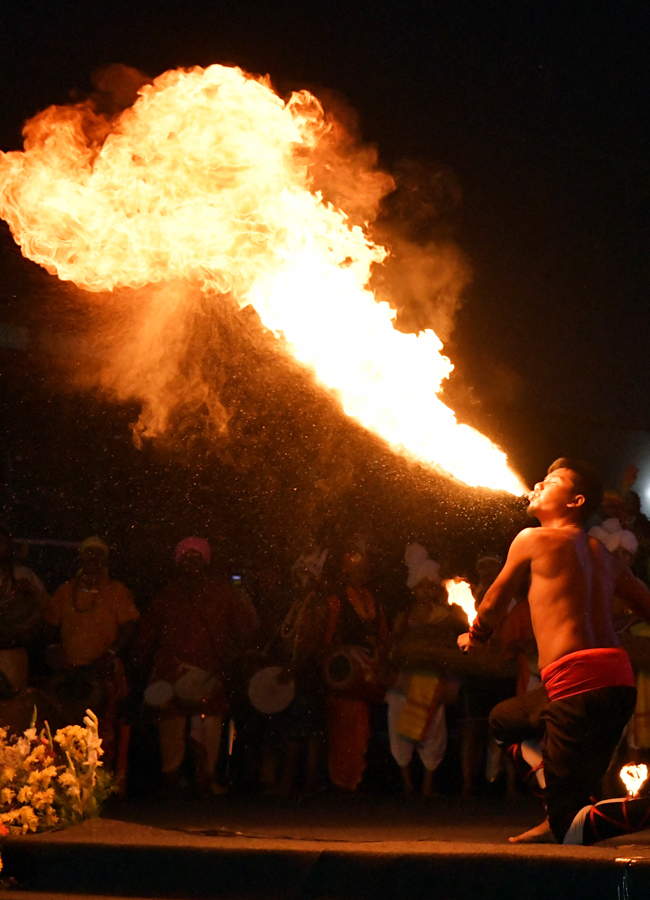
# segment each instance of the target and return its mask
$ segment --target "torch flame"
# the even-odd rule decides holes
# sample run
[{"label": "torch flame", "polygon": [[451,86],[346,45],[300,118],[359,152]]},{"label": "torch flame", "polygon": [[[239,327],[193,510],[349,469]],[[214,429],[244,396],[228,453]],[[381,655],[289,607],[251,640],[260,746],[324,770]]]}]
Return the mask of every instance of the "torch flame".
[{"label": "torch flame", "polygon": [[620,772],[620,777],[626,787],[629,796],[633,797],[637,796],[641,788],[647,779],[648,775],[648,767],[644,764],[638,765],[627,765],[622,768]]},{"label": "torch flame", "polygon": [[[338,396],[346,413],[386,440],[394,448],[443,469],[468,484],[523,494],[523,485],[509,469],[505,455],[483,435],[461,423],[436,395],[453,368],[433,330],[404,335],[393,328],[395,313],[386,302],[377,302],[368,285],[372,267],[381,264],[388,252],[313,188],[310,161],[331,128],[317,99],[302,90],[285,102],[273,92],[268,79],[255,79],[238,68],[215,66],[168,72],[141,88],[135,104],[112,123],[98,117],[87,105],[48,108],[25,125],[25,151],[0,154],[0,215],[7,221],[24,255],[58,276],[92,292],[178,281],[199,284],[212,303],[228,292],[241,307],[252,304],[264,325],[285,340],[289,350]],[[147,333],[162,331],[153,319]]]},{"label": "torch flame", "polygon": [[471,590],[470,584],[459,578],[446,581],[443,583],[448,593],[448,603],[460,606],[467,617],[469,625],[472,625],[477,615],[475,605],[475,600]]}]

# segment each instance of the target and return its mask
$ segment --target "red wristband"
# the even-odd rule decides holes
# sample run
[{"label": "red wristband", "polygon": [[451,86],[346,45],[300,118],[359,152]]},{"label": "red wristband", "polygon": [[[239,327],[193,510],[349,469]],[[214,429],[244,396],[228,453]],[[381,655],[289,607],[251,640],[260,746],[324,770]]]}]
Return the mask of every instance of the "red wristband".
[{"label": "red wristband", "polygon": [[483,644],[488,642],[492,634],[494,629],[489,627],[482,623],[478,614],[474,623],[470,626],[469,631],[470,639]]}]

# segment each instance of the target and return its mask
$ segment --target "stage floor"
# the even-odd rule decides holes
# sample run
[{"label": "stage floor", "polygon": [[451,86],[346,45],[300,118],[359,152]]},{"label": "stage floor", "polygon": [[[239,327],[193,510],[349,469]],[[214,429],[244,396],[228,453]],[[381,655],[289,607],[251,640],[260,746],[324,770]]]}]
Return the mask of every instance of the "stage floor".
[{"label": "stage floor", "polygon": [[564,896],[645,899],[650,895],[650,830],[587,848],[550,845],[511,845],[506,838],[540,822],[542,814],[538,802],[523,798],[513,801],[484,799],[468,801],[447,797],[430,800],[370,796],[346,797],[325,794],[303,801],[270,798],[220,797],[208,801],[170,800],[112,802],[104,817],[62,832],[7,839],[3,851],[7,874],[15,876],[24,890],[15,896],[54,897],[57,892],[85,896],[106,895],[126,897],[229,898],[236,900],[391,900],[416,896],[440,900],[470,897],[539,900]]}]

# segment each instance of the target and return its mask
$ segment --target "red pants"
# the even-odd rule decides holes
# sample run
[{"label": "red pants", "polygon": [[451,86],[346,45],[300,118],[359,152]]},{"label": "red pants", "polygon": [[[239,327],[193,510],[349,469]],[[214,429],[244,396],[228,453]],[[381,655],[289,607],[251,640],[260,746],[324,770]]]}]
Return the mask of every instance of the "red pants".
[{"label": "red pants", "polygon": [[343,789],[354,790],[361,781],[366,765],[365,757],[370,733],[370,724],[369,707],[365,701],[334,696],[330,699],[328,736],[329,740],[328,761],[329,776],[332,784]]}]

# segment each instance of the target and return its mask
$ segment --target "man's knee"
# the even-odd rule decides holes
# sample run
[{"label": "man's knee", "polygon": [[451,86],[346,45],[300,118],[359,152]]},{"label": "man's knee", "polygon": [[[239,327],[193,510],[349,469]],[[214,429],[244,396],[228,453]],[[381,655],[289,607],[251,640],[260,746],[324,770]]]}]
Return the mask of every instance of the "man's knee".
[{"label": "man's knee", "polygon": [[497,742],[502,743],[508,743],[508,736],[512,729],[513,717],[510,709],[511,701],[507,700],[496,705],[492,710],[489,716],[489,724],[490,732]]}]

